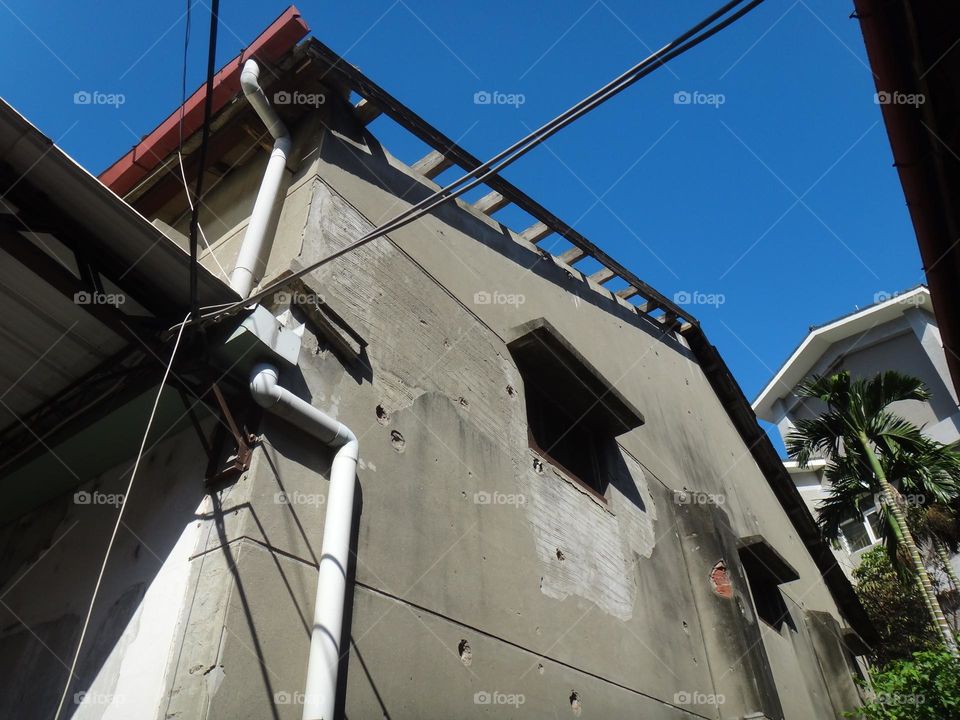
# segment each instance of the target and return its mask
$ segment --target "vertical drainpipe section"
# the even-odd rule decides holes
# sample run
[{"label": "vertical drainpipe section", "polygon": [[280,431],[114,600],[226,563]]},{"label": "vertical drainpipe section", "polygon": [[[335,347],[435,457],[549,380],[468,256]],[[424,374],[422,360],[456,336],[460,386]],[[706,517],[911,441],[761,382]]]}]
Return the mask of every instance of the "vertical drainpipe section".
[{"label": "vertical drainpipe section", "polygon": [[335,706],[338,667],[352,524],[356,467],[358,459],[358,441],[351,430],[279,385],[277,369],[269,364],[260,364],[253,369],[250,381],[251,393],[258,404],[307,432],[336,450],[331,468],[321,553],[304,699],[303,720],[332,720]]},{"label": "vertical drainpipe section", "polygon": [[[303,720],[332,720],[336,701],[336,691],[353,513],[356,467],[358,459],[358,440],[350,429],[281,386],[277,367],[261,363],[253,369],[250,379],[251,394],[259,405],[307,432],[336,451],[331,467],[313,622],[304,696]],[[259,66],[252,60],[247,60],[241,74],[241,84],[245,95],[275,140],[274,146],[252,212],[230,284],[240,296],[248,297],[256,281],[255,271],[265,244],[270,217],[278,196],[291,144],[289,133],[271,105],[258,82]]]},{"label": "vertical drainpipe section", "polygon": [[256,269],[264,248],[271,216],[279,194],[288,156],[292,145],[291,136],[267,98],[258,81],[259,67],[254,60],[250,59],[244,63],[240,80],[244,94],[275,140],[271,154],[255,202],[233,272],[230,279],[230,287],[242,297],[248,297],[256,281]]}]

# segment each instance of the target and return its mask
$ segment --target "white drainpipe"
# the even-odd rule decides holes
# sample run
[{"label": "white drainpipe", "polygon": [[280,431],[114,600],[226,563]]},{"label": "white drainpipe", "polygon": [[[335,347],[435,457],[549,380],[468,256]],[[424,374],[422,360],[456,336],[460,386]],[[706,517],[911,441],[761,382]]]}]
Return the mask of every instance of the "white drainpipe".
[{"label": "white drainpipe", "polygon": [[248,296],[256,281],[255,272],[265,244],[270,218],[278,196],[292,142],[289,132],[270,103],[258,82],[259,67],[254,60],[248,58],[243,67],[240,79],[244,94],[275,140],[271,153],[230,281],[230,286],[242,297]]},{"label": "white drainpipe", "polygon": [[258,404],[309,433],[336,450],[330,473],[330,481],[326,502],[326,510],[303,709],[302,720],[332,720],[335,707],[338,665],[341,652],[340,646],[352,525],[356,467],[358,458],[358,441],[351,430],[279,385],[277,368],[267,364],[260,364],[253,369],[250,380],[251,393]]},{"label": "white drainpipe", "polygon": [[[336,450],[331,468],[312,629],[302,716],[303,720],[332,720],[336,701],[336,691],[351,535],[358,446],[357,438],[351,430],[278,384],[278,370],[269,364],[260,364],[253,369],[250,379],[250,389],[254,399],[259,405],[297,426]],[[291,144],[290,134],[265,95],[258,81],[259,68],[254,60],[246,60],[241,75],[241,84],[245,95],[275,140],[230,282],[231,288],[243,297],[248,297],[256,281],[255,271],[264,248],[270,218],[279,193]]]}]

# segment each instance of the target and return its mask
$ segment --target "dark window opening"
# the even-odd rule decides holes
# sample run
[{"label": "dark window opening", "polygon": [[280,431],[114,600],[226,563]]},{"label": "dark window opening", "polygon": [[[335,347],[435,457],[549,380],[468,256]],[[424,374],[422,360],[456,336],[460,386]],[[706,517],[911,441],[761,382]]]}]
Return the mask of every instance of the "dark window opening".
[{"label": "dark window opening", "polygon": [[615,438],[643,424],[643,417],[591,364],[544,320],[540,319],[523,326],[508,346],[523,379],[531,448],[554,466],[602,497],[606,490],[609,474],[609,460],[617,450]]},{"label": "dark window opening", "polygon": [[568,474],[587,485],[601,495],[606,491],[607,479],[602,462],[603,454],[609,449],[604,447],[604,441],[612,442],[612,438],[605,438],[592,431],[587,424],[545,393],[535,387],[528,387],[525,395],[531,447]]},{"label": "dark window opening", "polygon": [[796,580],[799,576],[793,568],[762,538],[754,537],[741,542],[739,551],[741,563],[745,571],[758,617],[779,632],[785,623],[796,633],[796,625],[790,613],[780,589],[780,584]]}]

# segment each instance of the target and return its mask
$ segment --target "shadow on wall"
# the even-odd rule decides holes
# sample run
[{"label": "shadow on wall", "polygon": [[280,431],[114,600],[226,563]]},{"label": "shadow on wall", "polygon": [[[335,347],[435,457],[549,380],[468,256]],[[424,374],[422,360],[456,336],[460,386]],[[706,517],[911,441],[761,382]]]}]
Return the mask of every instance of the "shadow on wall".
[{"label": "shadow on wall", "polygon": [[[132,465],[115,468],[17,519],[2,529],[4,589],[0,590],[0,616],[3,630],[0,636],[0,716],[50,718],[54,714],[67,678],[67,671],[80,638],[81,625],[89,603]],[[136,639],[138,613],[162,566],[191,522],[203,497],[202,469],[206,466],[205,456],[192,430],[164,441],[145,457],[126,508],[84,642],[63,717],[72,717],[87,691],[115,686],[119,679],[121,654]],[[161,647],[155,659],[166,664],[168,647]]]},{"label": "shadow on wall", "polygon": [[642,512],[647,512],[647,508],[639,489],[637,483],[623,457],[624,450],[615,444],[607,454],[606,465],[608,469],[608,483],[618,491],[620,495],[626,499]]}]

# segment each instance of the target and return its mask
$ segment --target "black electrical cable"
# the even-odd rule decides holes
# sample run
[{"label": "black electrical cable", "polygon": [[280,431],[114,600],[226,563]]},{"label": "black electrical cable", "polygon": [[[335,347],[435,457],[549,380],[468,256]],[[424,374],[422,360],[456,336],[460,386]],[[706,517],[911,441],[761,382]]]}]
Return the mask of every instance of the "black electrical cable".
[{"label": "black electrical cable", "polygon": [[440,204],[460,196],[509,165],[577,119],[671,60],[689,50],[730,25],[759,5],[764,0],[753,0],[739,10],[699,35],[696,34],[746,0],[733,0],[622,74],[533,132],[447,186],[437,191],[347,246],[272,284],[246,299],[204,316],[203,320],[216,320],[257,302],[275,292],[288,283],[320,267],[373,240],[414,221]]},{"label": "black electrical cable", "polygon": [[203,197],[203,182],[209,138],[210,122],[212,111],[213,80],[214,76],[218,25],[219,0],[212,0],[210,26],[204,112],[195,195],[191,216],[189,236],[190,256],[190,291],[191,317],[195,321],[200,319],[197,285],[198,281],[198,234],[199,212]]},{"label": "black electrical cable", "polygon": [[188,60],[188,54],[191,31],[191,13],[193,0],[186,0],[185,23],[181,80],[181,101],[178,125],[178,153],[182,152],[183,146],[183,123],[186,100],[186,91]]}]

